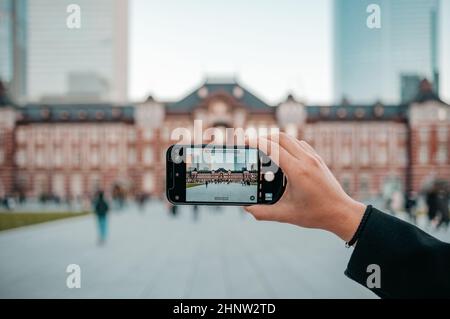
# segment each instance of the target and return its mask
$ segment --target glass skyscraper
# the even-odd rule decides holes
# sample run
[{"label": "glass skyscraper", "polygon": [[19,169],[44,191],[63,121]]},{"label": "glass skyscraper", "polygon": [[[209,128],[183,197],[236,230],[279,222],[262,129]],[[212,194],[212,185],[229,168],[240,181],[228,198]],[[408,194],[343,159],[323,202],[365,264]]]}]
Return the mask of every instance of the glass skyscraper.
[{"label": "glass skyscraper", "polygon": [[[402,96],[409,96],[409,92],[402,92],[402,88],[410,87],[404,83],[412,82],[407,79],[422,78],[427,78],[434,83],[436,90],[439,84],[438,21],[440,5],[438,0],[334,0],[334,94],[337,101],[345,97],[356,103],[373,102],[377,100],[387,103],[399,103]],[[378,4],[381,10],[381,28],[368,28],[366,21],[370,14],[367,9],[370,4]]]},{"label": "glass skyscraper", "polygon": [[27,40],[27,0],[0,0],[0,80],[4,82],[7,87],[12,98],[16,101],[21,101],[26,96],[26,62]]},{"label": "glass skyscraper", "polygon": [[[41,0],[37,1],[31,0],[28,4],[28,34],[29,38],[28,47],[28,101],[33,102],[45,101],[50,102],[115,102],[120,103],[127,100],[128,71],[128,0]],[[73,28],[67,24],[67,20],[73,12],[68,8],[72,3],[79,6],[80,28]]]}]

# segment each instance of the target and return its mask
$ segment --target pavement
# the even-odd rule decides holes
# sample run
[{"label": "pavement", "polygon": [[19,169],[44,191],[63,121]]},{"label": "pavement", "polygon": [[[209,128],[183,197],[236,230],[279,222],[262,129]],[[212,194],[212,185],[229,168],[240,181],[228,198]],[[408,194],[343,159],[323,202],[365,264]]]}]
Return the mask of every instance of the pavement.
[{"label": "pavement", "polygon": [[[207,187],[203,185],[192,187],[186,189],[186,197],[188,201],[195,201],[206,202],[210,201],[233,202],[256,202],[257,190],[258,192],[257,185],[241,185],[240,183],[220,184],[209,183]],[[254,199],[249,199],[253,196]]]},{"label": "pavement", "polygon": [[[171,216],[162,202],[151,202],[141,212],[136,206],[129,206],[123,211],[110,213],[109,240],[103,245],[97,244],[96,221],[93,215],[57,221],[0,232],[0,298],[377,298],[373,293],[343,275],[352,250],[344,248],[344,243],[332,234],[321,231],[305,229],[280,223],[258,222],[238,208],[223,208],[199,207],[199,219],[195,221],[190,207],[182,207],[176,217]],[[78,264],[81,269],[81,288],[69,289],[66,284],[67,274],[66,269],[69,264]]]}]

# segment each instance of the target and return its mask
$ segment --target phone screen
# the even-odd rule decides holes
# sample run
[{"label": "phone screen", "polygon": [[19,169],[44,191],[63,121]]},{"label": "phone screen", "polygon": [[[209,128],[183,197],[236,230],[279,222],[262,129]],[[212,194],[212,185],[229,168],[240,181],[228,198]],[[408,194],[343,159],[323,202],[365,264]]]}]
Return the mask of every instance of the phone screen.
[{"label": "phone screen", "polygon": [[187,147],[185,151],[186,179],[186,202],[192,202],[249,203],[247,204],[257,203],[259,167],[258,149],[238,148],[212,147],[208,148],[195,147]]}]

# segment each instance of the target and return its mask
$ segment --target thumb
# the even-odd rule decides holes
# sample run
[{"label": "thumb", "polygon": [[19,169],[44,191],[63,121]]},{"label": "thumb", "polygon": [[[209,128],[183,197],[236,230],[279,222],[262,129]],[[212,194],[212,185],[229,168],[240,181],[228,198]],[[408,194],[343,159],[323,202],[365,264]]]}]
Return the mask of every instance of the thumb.
[{"label": "thumb", "polygon": [[252,205],[254,206],[250,206],[244,207],[245,210],[254,216],[256,220],[267,221],[272,221],[276,220],[275,217],[274,210],[272,205]]}]

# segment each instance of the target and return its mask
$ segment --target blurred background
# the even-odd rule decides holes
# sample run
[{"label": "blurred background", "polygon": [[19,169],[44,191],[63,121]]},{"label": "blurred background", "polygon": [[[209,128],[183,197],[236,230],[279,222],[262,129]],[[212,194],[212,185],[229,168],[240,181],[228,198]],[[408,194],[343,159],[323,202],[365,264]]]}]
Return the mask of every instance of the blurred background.
[{"label": "blurred background", "polygon": [[[255,222],[239,208],[175,207],[165,201],[165,153],[175,128],[187,128],[195,137],[194,120],[202,120],[203,129],[243,128],[252,131],[277,128],[314,146],[350,195],[415,224],[443,240],[449,241],[448,220],[450,169],[450,1],[439,0],[376,0],[264,1],[252,2],[232,1],[64,0],[0,0],[0,298],[55,297],[213,298],[217,297],[292,298],[375,298],[373,294],[347,279],[343,274],[351,252],[331,234],[274,223]],[[66,266],[78,263],[82,272],[81,289],[69,289],[66,284]]]}]

